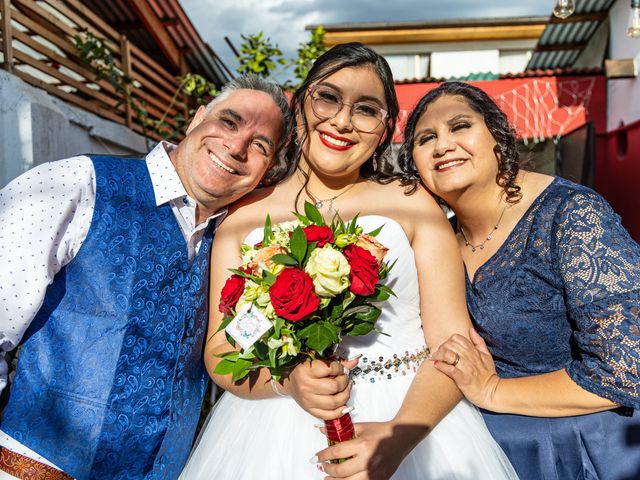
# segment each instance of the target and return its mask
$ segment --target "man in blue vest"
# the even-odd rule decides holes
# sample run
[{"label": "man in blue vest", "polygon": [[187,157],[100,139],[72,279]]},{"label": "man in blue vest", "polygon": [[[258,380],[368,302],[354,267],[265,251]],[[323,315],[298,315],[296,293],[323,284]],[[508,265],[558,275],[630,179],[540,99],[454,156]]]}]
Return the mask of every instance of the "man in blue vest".
[{"label": "man in blue vest", "polygon": [[[209,251],[215,229],[228,205],[260,184],[280,181],[291,169],[279,152],[287,136],[289,120],[288,103],[279,87],[256,77],[245,77],[232,81],[211,104],[198,110],[183,141],[177,146],[162,142],[144,158],[85,155],[42,165],[20,176],[0,192],[0,354],[21,346],[14,377],[0,423],[0,478],[177,479],[190,451],[207,380],[201,356],[207,321]],[[7,364],[0,360],[0,390],[7,385]]]}]

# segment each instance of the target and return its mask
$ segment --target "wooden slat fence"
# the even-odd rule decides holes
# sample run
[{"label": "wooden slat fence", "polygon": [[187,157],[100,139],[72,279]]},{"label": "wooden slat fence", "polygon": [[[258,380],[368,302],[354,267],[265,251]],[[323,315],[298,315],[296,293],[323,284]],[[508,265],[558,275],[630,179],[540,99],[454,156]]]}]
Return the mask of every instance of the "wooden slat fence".
[{"label": "wooden slat fence", "polygon": [[[139,133],[158,140],[162,137],[154,131],[155,122],[164,117],[166,123],[176,125],[172,117],[180,113],[186,116],[188,110],[186,96],[179,94],[171,109],[167,110],[179,86],[176,78],[93,12],[77,0],[0,0],[0,35],[1,41],[0,59],[2,68],[31,84],[61,98],[74,105],[126,126]],[[73,39],[85,31],[103,41],[113,56],[116,71],[134,81],[121,83],[121,88],[115,88],[109,80],[99,78],[94,68],[83,61]]]}]

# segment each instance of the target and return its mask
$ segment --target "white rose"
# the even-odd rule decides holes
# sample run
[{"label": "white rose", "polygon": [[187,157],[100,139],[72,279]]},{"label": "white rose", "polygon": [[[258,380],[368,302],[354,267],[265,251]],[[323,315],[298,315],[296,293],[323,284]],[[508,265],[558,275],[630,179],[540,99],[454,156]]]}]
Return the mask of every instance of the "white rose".
[{"label": "white rose", "polygon": [[315,249],[311,254],[304,271],[313,279],[314,290],[316,294],[322,297],[333,297],[344,291],[349,285],[349,279],[350,267],[348,262],[342,253],[334,249],[329,245],[325,245],[324,247]]}]

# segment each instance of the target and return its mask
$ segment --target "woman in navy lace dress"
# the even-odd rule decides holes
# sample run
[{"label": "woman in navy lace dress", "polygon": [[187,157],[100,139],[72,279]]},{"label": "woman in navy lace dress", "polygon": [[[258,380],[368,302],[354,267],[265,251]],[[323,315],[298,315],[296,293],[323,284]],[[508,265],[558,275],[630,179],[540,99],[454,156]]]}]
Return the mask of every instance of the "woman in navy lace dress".
[{"label": "woman in navy lace dress", "polygon": [[442,85],[422,98],[408,122],[400,162],[407,183],[421,181],[456,212],[459,244],[467,269],[467,300],[476,325],[468,340],[455,334],[431,356],[437,368],[452,377],[469,400],[481,407],[488,427],[503,448],[522,479],[602,479],[623,480],[640,478],[640,383],[640,248],[630,237],[607,202],[594,191],[566,180],[519,169],[515,137],[504,114],[483,91],[463,83],[453,82]]}]

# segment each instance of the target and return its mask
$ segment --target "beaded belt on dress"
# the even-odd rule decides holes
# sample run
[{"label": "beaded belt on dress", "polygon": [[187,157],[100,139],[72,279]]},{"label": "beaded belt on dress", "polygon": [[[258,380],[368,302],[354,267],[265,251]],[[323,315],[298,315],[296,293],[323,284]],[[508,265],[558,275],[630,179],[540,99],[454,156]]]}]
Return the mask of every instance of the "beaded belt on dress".
[{"label": "beaded belt on dress", "polygon": [[410,372],[416,372],[420,366],[427,357],[429,353],[429,347],[425,346],[413,353],[406,351],[402,354],[395,354],[391,357],[364,357],[360,359],[358,366],[351,371],[351,378],[354,384],[363,382],[374,383],[377,381],[388,380],[396,377],[405,376]]}]

